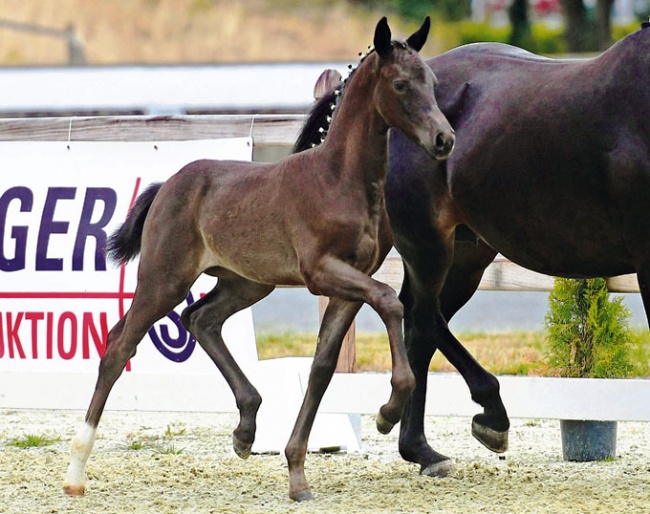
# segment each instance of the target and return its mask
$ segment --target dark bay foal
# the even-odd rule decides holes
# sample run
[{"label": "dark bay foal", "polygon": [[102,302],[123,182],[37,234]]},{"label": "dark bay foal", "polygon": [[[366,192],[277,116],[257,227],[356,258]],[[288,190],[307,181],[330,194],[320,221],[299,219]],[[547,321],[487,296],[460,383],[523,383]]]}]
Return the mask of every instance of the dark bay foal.
[{"label": "dark bay foal", "polygon": [[227,350],[220,332],[223,324],[232,314],[259,301],[279,285],[304,285],[314,294],[331,297],[320,330],[306,395],[285,452],[288,461],[291,499],[304,500],[312,497],[304,472],[308,438],[319,403],[333,375],[342,339],[363,302],[375,309],[387,327],[393,364],[391,397],[381,408],[377,420],[378,429],[386,433],[398,422],[415,383],[404,346],[402,332],[403,309],[393,289],[370,278],[393,245],[383,198],[387,163],[388,128],[395,127],[437,160],[447,158],[454,144],[453,130],[438,108],[434,96],[435,75],[418,54],[426,40],[430,26],[429,19],[405,42],[393,42],[385,17],[376,26],[373,51],[364,60],[346,85],[346,94],[336,112],[325,144],[273,164],[201,160],[189,164],[163,184],[153,185],[138,198],[125,224],[112,236],[109,251],[121,263],[141,254],[135,298],[129,311],[108,334],[107,347],[100,364],[97,384],[83,426],[72,442],[71,461],[64,486],[65,493],[81,496],[85,491],[85,466],[94,442],[96,430],[110,391],[150,326],[183,301],[196,278],[203,273],[219,278],[215,288],[184,311],[181,319],[225,377],[234,394],[241,419],[233,434],[234,449],[243,459],[249,456],[255,435],[255,418],[262,399]]}]

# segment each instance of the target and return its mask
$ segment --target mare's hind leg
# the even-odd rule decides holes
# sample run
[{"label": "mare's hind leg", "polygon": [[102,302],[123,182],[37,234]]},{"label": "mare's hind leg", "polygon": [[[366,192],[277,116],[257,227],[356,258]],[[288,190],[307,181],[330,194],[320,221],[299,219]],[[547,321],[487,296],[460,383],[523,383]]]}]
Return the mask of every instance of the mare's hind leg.
[{"label": "mare's hind leg", "polygon": [[464,244],[458,249],[462,252],[474,252],[472,259],[461,253],[454,260],[454,264],[447,275],[445,267],[451,256],[448,245],[437,243],[433,234],[426,244],[419,243],[416,249],[403,245],[399,248],[405,263],[405,278],[400,297],[405,307],[405,339],[411,365],[416,378],[416,387],[402,419],[399,445],[401,454],[406,460],[420,464],[422,473],[431,476],[445,476],[453,467],[449,458],[434,451],[428,443],[424,434],[424,411],[426,395],[428,366],[437,347],[460,372],[469,386],[472,398],[484,407],[484,413],[476,416],[473,423],[473,435],[493,451],[505,451],[507,444],[508,419],[499,394],[497,379],[483,369],[454,337],[449,330],[441,310],[450,316],[468,300],[475,291],[484,269],[494,257],[493,251],[486,247],[472,247]]},{"label": "mare's hind leg", "polygon": [[107,337],[106,350],[100,361],[98,378],[93,396],[82,427],[71,442],[71,458],[63,488],[66,494],[77,496],[85,494],[85,467],[93,446],[97,427],[111,389],[121,374],[128,360],[135,355],[137,346],[153,323],[164,316],[185,298],[192,282],[169,279],[158,285],[156,280],[141,280],[137,288],[133,303],[126,315],[112,328]]},{"label": "mare's hind leg", "polygon": [[233,314],[254,304],[272,292],[275,286],[253,282],[233,273],[219,272],[219,280],[217,286],[203,298],[186,308],[182,315],[183,324],[194,336],[221,372],[233,392],[240,415],[240,421],[233,433],[233,446],[236,453],[244,459],[250,455],[255,436],[257,412],[263,399],[235,361],[222,338],[222,325]]},{"label": "mare's hind leg", "polygon": [[290,485],[289,497],[296,501],[303,501],[313,499],[304,471],[304,467],[309,437],[320,402],[330,382],[335,370],[343,339],[362,303],[345,301],[338,298],[330,298],[319,332],[318,341],[314,358],[310,373],[307,390],[293,430],[285,450],[285,454],[288,462]]}]

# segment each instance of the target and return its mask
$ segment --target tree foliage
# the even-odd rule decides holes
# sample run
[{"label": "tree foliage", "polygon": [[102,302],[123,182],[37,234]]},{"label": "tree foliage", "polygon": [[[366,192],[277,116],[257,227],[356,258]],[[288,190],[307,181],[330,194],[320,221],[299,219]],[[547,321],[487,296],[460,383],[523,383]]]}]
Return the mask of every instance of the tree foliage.
[{"label": "tree foliage", "polygon": [[404,18],[417,22],[421,22],[424,17],[428,15],[434,18],[439,18],[448,21],[457,21],[466,18],[470,13],[470,0],[360,0],[348,0],[354,3],[361,4],[375,8],[388,8]]},{"label": "tree foliage", "polygon": [[549,309],[545,319],[549,345],[547,359],[550,366],[558,370],[561,377],[588,377],[609,378],[624,377],[628,375],[632,368],[629,352],[631,337],[628,322],[630,312],[622,303],[621,296],[611,299],[604,279],[572,279],[556,278],[554,288],[549,297]]}]

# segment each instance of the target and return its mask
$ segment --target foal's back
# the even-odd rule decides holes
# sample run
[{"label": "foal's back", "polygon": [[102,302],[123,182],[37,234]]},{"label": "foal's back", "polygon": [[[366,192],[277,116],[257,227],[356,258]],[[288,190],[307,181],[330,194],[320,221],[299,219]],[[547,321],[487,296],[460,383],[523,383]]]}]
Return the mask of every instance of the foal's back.
[{"label": "foal's back", "polygon": [[[225,268],[256,282],[286,285],[305,285],[300,263],[311,257],[310,252],[329,252],[341,258],[359,254],[369,227],[374,234],[379,224],[387,224],[382,211],[372,221],[369,217],[368,195],[362,190],[341,192],[332,182],[332,174],[326,165],[327,161],[320,147],[273,163],[255,163],[235,161],[201,160],[188,164],[162,186],[151,208],[142,242],[143,262],[149,262],[153,253],[161,251],[157,244],[168,235],[171,240],[183,239],[185,245],[176,245],[177,251],[192,249],[196,254],[188,266],[196,269],[197,273]],[[365,259],[374,267],[378,258],[374,239]],[[175,265],[182,260],[170,256],[167,260]],[[345,227],[345,238],[341,237],[341,226]]]}]

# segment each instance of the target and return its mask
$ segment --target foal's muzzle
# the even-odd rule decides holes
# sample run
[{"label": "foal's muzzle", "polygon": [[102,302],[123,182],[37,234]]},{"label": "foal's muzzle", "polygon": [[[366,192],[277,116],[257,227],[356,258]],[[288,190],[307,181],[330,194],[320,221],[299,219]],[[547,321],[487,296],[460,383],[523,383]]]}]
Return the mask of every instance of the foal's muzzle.
[{"label": "foal's muzzle", "polygon": [[434,145],[430,153],[436,160],[443,160],[448,158],[453,150],[455,142],[454,130],[449,131],[442,131],[437,134],[434,139]]}]

